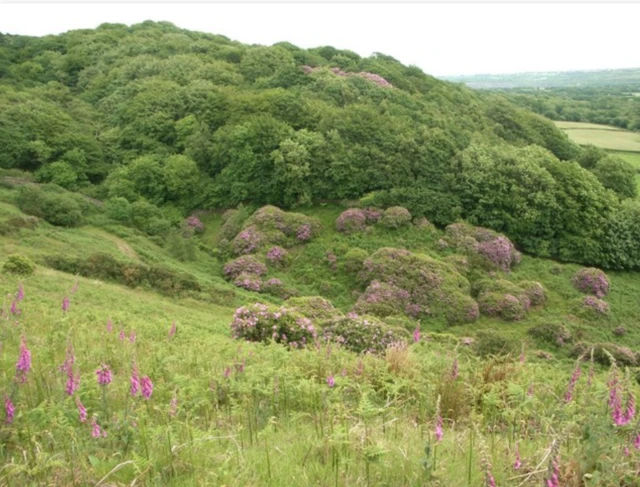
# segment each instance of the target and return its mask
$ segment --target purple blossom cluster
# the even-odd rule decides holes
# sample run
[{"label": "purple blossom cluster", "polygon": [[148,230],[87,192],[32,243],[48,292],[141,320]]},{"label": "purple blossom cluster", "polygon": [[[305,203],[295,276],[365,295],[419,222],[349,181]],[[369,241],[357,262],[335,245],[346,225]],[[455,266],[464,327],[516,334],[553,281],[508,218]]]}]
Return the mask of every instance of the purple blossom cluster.
[{"label": "purple blossom cluster", "polygon": [[599,298],[601,298],[609,293],[610,284],[605,273],[601,270],[596,268],[584,268],[575,273],[571,281],[575,287],[582,292],[587,294],[591,294]]},{"label": "purple blossom cluster", "polygon": [[593,296],[585,296],[579,303],[578,307],[579,307],[578,311],[584,315],[591,318],[596,318],[609,315],[609,304],[606,302]]},{"label": "purple blossom cluster", "polygon": [[261,246],[265,240],[265,235],[254,226],[249,226],[241,231],[233,240],[232,243],[233,251],[236,255],[249,254],[256,252]]},{"label": "purple blossom cluster", "polygon": [[[336,75],[342,77],[348,77],[357,76],[367,80],[381,87],[386,88],[393,88],[393,85],[381,76],[377,74],[368,72],[362,72],[356,73],[350,72],[346,72],[337,67],[334,67],[329,70]],[[306,65],[302,67],[305,74],[310,74],[319,70],[323,68],[314,68],[310,66]]]},{"label": "purple blossom cluster", "polygon": [[478,304],[480,312],[486,316],[499,317],[508,321],[518,321],[524,318],[529,306],[529,301],[522,299],[511,294],[504,294],[493,292],[488,292],[478,296]]},{"label": "purple blossom cluster", "polygon": [[310,320],[299,313],[284,307],[276,308],[260,303],[239,308],[235,312],[231,327],[232,336],[237,339],[241,339],[256,342],[267,342],[271,341],[284,344],[292,348],[302,348],[314,342],[317,336],[316,329]]},{"label": "purple blossom cluster", "polygon": [[304,224],[303,224],[297,229],[296,236],[299,241],[305,242],[311,239],[312,237],[312,228],[310,224],[306,223]]},{"label": "purple blossom cluster", "polygon": [[455,248],[468,254],[481,256],[488,264],[507,272],[521,261],[521,254],[515,248],[512,242],[505,236],[486,228],[479,227],[475,227],[462,223],[455,223],[446,227],[445,231],[446,235],[445,239],[447,243]]},{"label": "purple blossom cluster", "polygon": [[[375,280],[369,284],[364,293],[360,296],[353,309],[359,314],[370,314],[381,317],[402,314],[408,309],[414,312],[421,309],[419,305],[410,302],[410,292],[393,285]],[[409,308],[409,306],[417,306],[417,308]]]},{"label": "purple blossom cluster", "polygon": [[233,282],[235,286],[245,289],[249,291],[258,292],[262,289],[262,279],[258,275],[254,274],[246,273],[242,273],[235,278]]},{"label": "purple blossom cluster", "polygon": [[267,273],[267,266],[252,256],[243,256],[228,262],[224,267],[224,274],[227,279],[235,279],[242,275],[246,275],[261,276]]},{"label": "purple blossom cluster", "polygon": [[199,233],[204,231],[204,225],[198,217],[194,215],[190,215],[185,221],[187,227],[193,229],[194,231]]},{"label": "purple blossom cluster", "polygon": [[367,219],[363,210],[358,208],[350,208],[341,213],[336,220],[336,227],[337,231],[348,234],[363,232],[367,227]]},{"label": "purple blossom cluster", "polygon": [[274,266],[279,267],[283,266],[286,262],[289,256],[288,251],[282,247],[278,246],[274,246],[267,251],[266,255],[266,259],[268,263]]}]

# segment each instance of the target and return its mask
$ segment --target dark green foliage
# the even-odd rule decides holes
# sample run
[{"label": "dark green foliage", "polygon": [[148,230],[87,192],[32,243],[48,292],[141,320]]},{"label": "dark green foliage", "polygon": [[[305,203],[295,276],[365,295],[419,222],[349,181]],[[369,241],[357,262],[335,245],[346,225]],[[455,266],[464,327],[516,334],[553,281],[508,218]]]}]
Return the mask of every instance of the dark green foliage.
[{"label": "dark green foliage", "polygon": [[369,255],[367,251],[363,249],[357,248],[352,248],[343,256],[342,264],[345,270],[346,271],[351,274],[355,274],[359,273],[362,269],[363,264]]},{"label": "dark green foliage", "polygon": [[632,165],[619,157],[613,156],[608,156],[598,161],[592,171],[605,188],[612,189],[620,198],[635,198],[637,195],[637,189],[635,180],[636,170]]},{"label": "dark green foliage", "polygon": [[80,196],[69,193],[58,187],[52,186],[23,186],[19,191],[17,198],[17,204],[23,212],[41,218],[54,225],[71,227],[76,226],[82,223],[83,213],[83,204],[79,200]]},{"label": "dark green foliage", "polygon": [[180,261],[191,261],[195,260],[196,245],[194,237],[186,236],[181,232],[173,232],[166,238],[166,248],[170,255]]},{"label": "dark green foliage", "polygon": [[23,275],[31,275],[35,271],[36,265],[28,258],[24,256],[16,254],[13,254],[8,256],[5,262],[4,262],[2,270],[7,273]]},{"label": "dark green foliage", "polygon": [[183,273],[178,273],[162,267],[118,261],[110,255],[102,253],[91,254],[87,259],[68,257],[60,255],[46,256],[45,261],[46,265],[57,270],[73,274],[77,274],[88,277],[118,282],[129,287],[145,286],[156,290],[164,294],[175,296],[192,291],[201,291],[201,287],[197,280],[194,276]]}]

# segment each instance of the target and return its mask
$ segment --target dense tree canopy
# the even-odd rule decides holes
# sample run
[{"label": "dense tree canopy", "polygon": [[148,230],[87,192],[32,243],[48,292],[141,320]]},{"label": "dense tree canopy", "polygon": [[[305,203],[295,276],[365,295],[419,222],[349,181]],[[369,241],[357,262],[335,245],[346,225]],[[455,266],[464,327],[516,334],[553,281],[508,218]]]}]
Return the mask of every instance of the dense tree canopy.
[{"label": "dense tree canopy", "polygon": [[[36,38],[0,34],[0,168],[35,172],[37,180],[106,200],[106,211],[120,221],[136,222],[150,233],[159,233],[172,220],[162,213],[188,212],[197,208],[232,207],[244,202],[292,207],[324,200],[367,198],[385,206],[401,204],[443,226],[461,217],[509,234],[525,251],[582,262],[603,263],[607,242],[602,233],[623,227],[635,213],[619,201],[636,195],[632,172],[622,163],[595,150],[582,150],[545,118],[519,108],[497,95],[475,92],[463,86],[443,82],[380,52],[367,58],[328,46],[304,50],[284,41],[270,47],[244,45],[221,36],[182,30],[169,23],[145,22],[137,25],[103,24],[96,29]],[[608,244],[634,254],[605,260],[621,267],[640,267],[640,256],[633,246]],[[603,225],[610,214],[616,214],[616,225]]]}]

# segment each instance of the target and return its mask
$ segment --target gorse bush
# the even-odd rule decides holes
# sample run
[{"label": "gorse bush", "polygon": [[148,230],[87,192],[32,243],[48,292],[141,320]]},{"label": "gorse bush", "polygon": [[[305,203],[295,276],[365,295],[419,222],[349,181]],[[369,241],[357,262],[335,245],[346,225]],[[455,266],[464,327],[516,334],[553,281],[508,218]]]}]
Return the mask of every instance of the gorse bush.
[{"label": "gorse bush", "polygon": [[36,265],[27,257],[17,254],[13,254],[8,256],[4,263],[2,268],[3,272],[12,274],[27,275],[31,275],[35,271]]}]

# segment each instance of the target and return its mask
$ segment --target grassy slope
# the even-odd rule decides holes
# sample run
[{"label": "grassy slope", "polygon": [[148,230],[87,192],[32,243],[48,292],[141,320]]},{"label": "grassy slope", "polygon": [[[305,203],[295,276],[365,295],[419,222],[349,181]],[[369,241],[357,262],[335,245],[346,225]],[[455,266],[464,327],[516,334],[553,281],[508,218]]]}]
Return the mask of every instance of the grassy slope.
[{"label": "grassy slope", "polygon": [[[520,452],[529,469],[541,462],[555,431],[578,436],[580,420],[594,401],[581,390],[575,405],[564,409],[560,403],[572,366],[561,352],[552,361],[536,360],[530,351],[526,366],[511,360],[480,360],[445,335],[380,358],[364,358],[364,373],[359,375],[360,357],[338,350],[286,351],[283,347],[239,344],[229,337],[228,328],[236,302],[223,306],[192,299],[174,299],[81,277],[68,314],[61,313],[61,302],[75,283],[75,277],[39,266],[35,275],[22,279],[26,293],[19,322],[2,320],[1,383],[5,394],[12,394],[18,410],[13,425],[0,426],[3,442],[0,484],[93,485],[107,475],[107,483],[149,485],[426,485],[423,447],[431,439],[436,396],[441,395],[446,437],[438,446],[435,474],[446,486],[481,485],[477,435],[470,450],[470,405],[482,430],[497,424],[502,431],[485,436],[498,485],[520,485],[511,468],[515,438],[521,437]],[[638,347],[640,335],[635,322],[640,314],[640,283],[635,273],[612,274],[611,320],[603,325],[582,323],[571,317],[566,300],[580,296],[569,284],[575,267],[526,257],[508,279],[540,279],[549,290],[550,302],[521,323],[509,324],[483,318],[477,324],[445,330],[458,336],[491,326],[522,340],[528,325],[548,320],[565,322],[591,340],[613,340],[612,329],[622,323],[630,332],[617,340]],[[326,206],[302,211],[321,218],[326,226],[321,238],[294,251],[294,264],[287,273],[275,274],[305,294],[324,294],[345,310],[354,302],[351,277],[330,270],[324,255],[329,249],[340,258],[349,246],[358,246],[371,251],[383,245],[400,246],[438,256],[435,245],[440,233],[414,229],[345,237],[334,231],[333,222],[341,208]],[[133,255],[193,273],[205,282],[227,288],[220,277],[220,264],[201,252],[193,263],[174,262],[160,247],[124,228],[116,236],[98,228],[58,229],[43,225],[34,231],[21,230],[19,236],[0,237],[1,253],[18,252],[38,260],[48,253],[62,252],[80,255],[99,250],[127,259]],[[79,423],[73,401],[63,395],[64,377],[59,370],[68,340],[72,342],[82,377],[78,397],[108,431],[108,438],[92,439],[89,426]],[[152,376],[155,386],[151,401],[131,400],[127,394],[131,360],[135,358],[142,374]],[[12,385],[20,335],[26,336],[35,366],[26,385]],[[114,382],[108,387],[105,405],[93,371],[104,361],[114,370]],[[220,218],[214,214],[204,217],[208,229],[203,238],[213,243]],[[0,289],[5,296],[15,293],[18,278],[0,275]],[[580,458],[581,445],[572,442],[562,447],[566,463]],[[606,434],[597,440],[605,451],[625,439]],[[452,384],[449,374],[453,357],[460,357],[460,379]],[[116,338],[120,330],[137,332],[135,344]],[[19,213],[13,206],[1,203],[0,218]],[[262,297],[238,292],[237,302],[249,302]],[[167,336],[172,319],[178,322],[178,333],[171,341]],[[597,382],[595,396],[605,398],[604,377]],[[540,485],[542,477],[538,472],[522,485]],[[442,324],[425,322],[425,329],[443,331]],[[336,388],[326,387],[326,376],[336,375]],[[170,402],[176,394],[178,413],[170,415]],[[524,391],[534,383],[536,395],[527,399]],[[115,330],[108,334],[104,327],[111,316]]]}]

